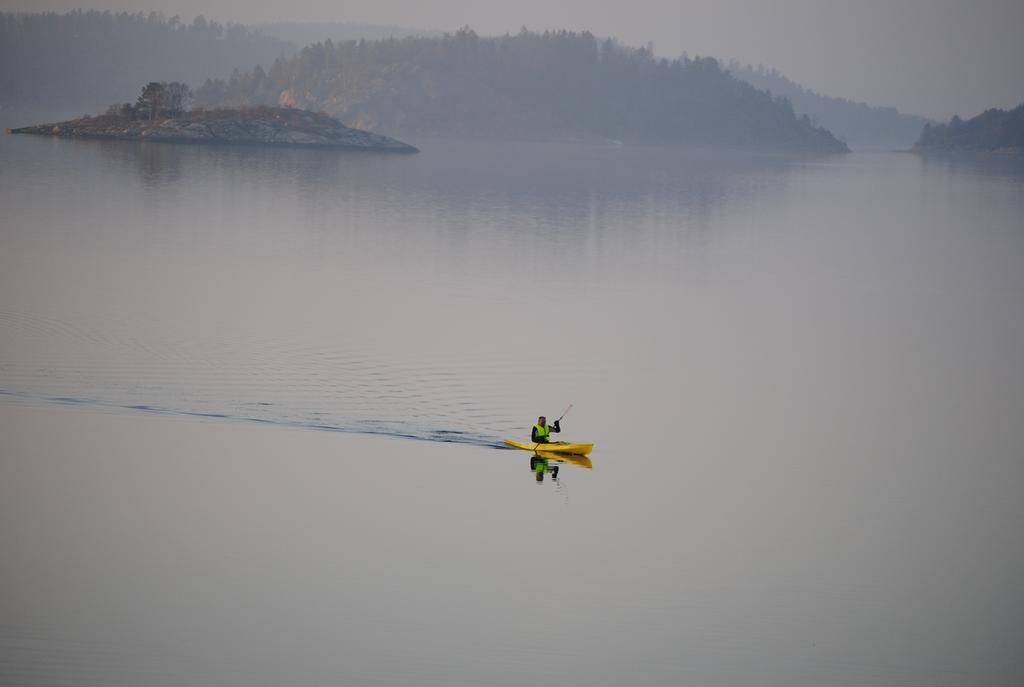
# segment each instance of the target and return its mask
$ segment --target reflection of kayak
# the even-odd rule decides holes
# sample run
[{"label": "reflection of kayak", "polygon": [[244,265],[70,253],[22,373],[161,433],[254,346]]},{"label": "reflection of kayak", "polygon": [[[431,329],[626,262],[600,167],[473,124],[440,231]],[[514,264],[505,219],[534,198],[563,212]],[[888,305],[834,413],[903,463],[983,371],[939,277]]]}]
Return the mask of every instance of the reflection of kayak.
[{"label": "reflection of kayak", "polygon": [[549,453],[539,454],[543,459],[569,463],[583,468],[592,469],[593,465],[591,459],[585,455],[577,455],[566,453],[559,453],[547,452]]},{"label": "reflection of kayak", "polygon": [[[555,461],[561,463],[567,463],[588,469],[592,469],[593,465],[591,460],[587,455],[551,451],[535,452],[530,459],[532,468],[535,460],[546,465],[551,461]],[[509,440],[505,443],[529,450],[532,450],[533,444],[522,444]],[[575,446],[590,446],[588,445],[572,445]],[[570,445],[562,443],[562,446]]]},{"label": "reflection of kayak", "polygon": [[[561,454],[584,455],[589,454],[593,448],[593,444],[572,444],[563,442],[537,443],[532,442],[526,443],[506,439],[504,443],[509,446],[544,454]],[[551,456],[557,458],[559,456]]]}]

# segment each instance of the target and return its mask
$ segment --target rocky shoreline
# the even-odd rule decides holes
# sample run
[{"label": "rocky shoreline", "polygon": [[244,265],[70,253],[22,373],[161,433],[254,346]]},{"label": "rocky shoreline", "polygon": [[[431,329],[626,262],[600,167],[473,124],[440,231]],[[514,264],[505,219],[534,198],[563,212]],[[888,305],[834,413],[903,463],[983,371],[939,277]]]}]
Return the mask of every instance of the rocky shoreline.
[{"label": "rocky shoreline", "polygon": [[272,107],[233,109],[197,110],[170,117],[160,117],[151,120],[110,114],[84,117],[63,122],[8,129],[8,133],[66,137],[180,143],[250,145],[411,153],[419,152],[417,148],[387,136],[351,128],[324,114],[290,108]]}]

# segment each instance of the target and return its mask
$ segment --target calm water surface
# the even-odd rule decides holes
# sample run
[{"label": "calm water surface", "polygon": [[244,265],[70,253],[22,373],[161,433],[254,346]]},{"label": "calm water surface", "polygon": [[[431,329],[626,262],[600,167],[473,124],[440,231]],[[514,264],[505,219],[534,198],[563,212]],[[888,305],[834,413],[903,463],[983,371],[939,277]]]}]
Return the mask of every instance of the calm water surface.
[{"label": "calm water surface", "polygon": [[[813,158],[618,147],[415,141],[424,151],[413,157],[65,141],[5,136],[0,145],[0,413],[36,412],[64,432],[98,413],[116,441],[161,442],[152,455],[106,456],[97,436],[83,440],[84,473],[74,451],[37,450],[30,427],[0,442],[0,683],[113,684],[1018,685],[1024,680],[1024,537],[1024,166],[1012,160],[929,160],[896,152]],[[524,437],[537,414],[555,416],[572,401],[564,438],[596,442],[592,471],[569,465],[538,486],[523,454],[495,449],[503,437]],[[192,437],[197,415],[278,448],[279,460],[252,459],[222,445],[203,459],[212,474],[241,474],[241,488],[220,478],[201,490],[188,481],[197,454],[174,453],[175,436]],[[65,518],[68,501],[106,504]],[[232,513],[211,527],[194,513]],[[133,469],[160,479],[113,480]],[[331,462],[311,458],[337,443]]]}]

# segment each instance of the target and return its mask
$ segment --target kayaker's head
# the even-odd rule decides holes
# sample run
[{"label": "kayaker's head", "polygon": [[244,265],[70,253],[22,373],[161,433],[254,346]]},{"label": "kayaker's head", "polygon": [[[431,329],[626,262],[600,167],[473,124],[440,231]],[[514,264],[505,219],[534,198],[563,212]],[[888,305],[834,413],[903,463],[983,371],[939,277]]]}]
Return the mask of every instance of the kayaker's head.
[{"label": "kayaker's head", "polygon": [[538,419],[538,425],[542,427],[546,426],[546,417],[541,415]]}]

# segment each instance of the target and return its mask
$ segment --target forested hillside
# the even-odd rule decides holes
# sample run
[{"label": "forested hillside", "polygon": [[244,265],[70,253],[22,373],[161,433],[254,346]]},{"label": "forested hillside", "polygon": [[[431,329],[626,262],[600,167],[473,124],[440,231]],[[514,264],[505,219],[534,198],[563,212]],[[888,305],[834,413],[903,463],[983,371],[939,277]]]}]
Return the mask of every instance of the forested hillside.
[{"label": "forested hillside", "polygon": [[896,108],[872,106],[842,98],[821,95],[794,82],[774,69],[755,68],[732,60],[727,67],[732,75],[757,87],[788,98],[797,113],[809,115],[812,119],[851,145],[872,145],[908,148],[917,138],[928,119],[919,116],[901,113]]},{"label": "forested hillside", "polygon": [[401,38],[409,36],[440,36],[444,32],[396,26],[363,24],[348,22],[276,22],[252,26],[265,34],[279,38],[297,47],[301,47],[330,39],[337,43],[351,40],[378,40],[388,38]]},{"label": "forested hillside", "polygon": [[723,144],[795,150],[838,151],[847,149],[827,131],[796,115],[787,99],[775,98],[727,74],[714,59],[657,60],[648,50],[624,47],[610,40],[599,41],[589,33],[529,33],[483,38],[466,29],[439,37],[411,37],[373,41],[325,42],[307,46],[291,58],[276,60],[268,70],[257,68],[224,80],[211,80],[196,91],[196,106],[233,106],[279,104],[326,111],[350,125],[398,134],[573,140],[607,140]]},{"label": "forested hillside", "polygon": [[199,17],[188,24],[156,14],[73,11],[65,14],[0,13],[0,108],[55,114],[95,112],[113,102],[135,99],[140,84],[152,81],[183,81],[197,86],[209,77],[228,76],[234,68],[249,69],[259,63],[268,64],[292,51],[290,44],[237,25],[224,26]]},{"label": "forested hillside", "polygon": [[975,117],[963,121],[955,115],[949,123],[926,127],[914,147],[918,152],[998,151],[1024,153],[1024,103],[1011,110],[990,109]]}]

